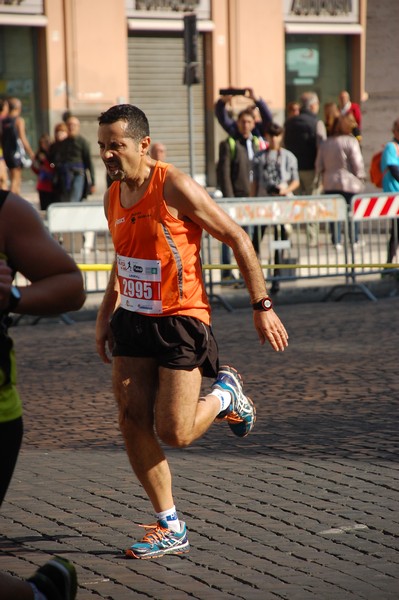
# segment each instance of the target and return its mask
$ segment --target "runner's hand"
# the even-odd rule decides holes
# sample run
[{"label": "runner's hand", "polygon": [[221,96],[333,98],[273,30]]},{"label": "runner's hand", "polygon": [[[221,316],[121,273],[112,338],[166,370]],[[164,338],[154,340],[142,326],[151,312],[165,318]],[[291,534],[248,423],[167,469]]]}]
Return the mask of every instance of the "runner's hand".
[{"label": "runner's hand", "polygon": [[98,317],[96,324],[96,346],[97,352],[104,363],[109,364],[111,363],[111,358],[114,341],[110,325],[108,319],[104,320]]},{"label": "runner's hand", "polygon": [[288,345],[288,334],[284,326],[272,308],[270,311],[253,311],[254,324],[259,337],[260,343],[263,345],[267,340],[275,351],[283,351]]}]

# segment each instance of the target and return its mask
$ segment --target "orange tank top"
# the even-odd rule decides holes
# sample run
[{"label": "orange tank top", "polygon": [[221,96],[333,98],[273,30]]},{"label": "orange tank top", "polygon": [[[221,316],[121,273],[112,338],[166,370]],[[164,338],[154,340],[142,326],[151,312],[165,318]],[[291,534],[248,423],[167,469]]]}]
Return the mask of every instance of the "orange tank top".
[{"label": "orange tank top", "polygon": [[120,182],[114,182],[109,189],[108,225],[116,252],[116,264],[120,290],[121,306],[125,309],[153,316],[183,315],[197,318],[207,324],[210,324],[210,308],[203,280],[200,253],[202,230],[200,226],[190,221],[184,221],[174,217],[168,210],[163,194],[163,188],[168,167],[167,163],[157,162],[148,187],[144,195],[137,204],[127,209],[121,206],[120,197]]}]

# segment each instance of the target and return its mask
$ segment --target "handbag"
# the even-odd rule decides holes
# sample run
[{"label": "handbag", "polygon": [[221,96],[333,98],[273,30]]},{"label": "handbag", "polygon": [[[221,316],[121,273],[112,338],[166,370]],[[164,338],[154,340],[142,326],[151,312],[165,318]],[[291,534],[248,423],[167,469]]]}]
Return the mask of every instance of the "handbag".
[{"label": "handbag", "polygon": [[18,138],[17,141],[17,149],[15,153],[14,154],[14,159],[18,161],[19,160],[23,168],[30,168],[32,165],[32,161],[28,155],[26,154],[25,149],[22,142],[20,138]]}]

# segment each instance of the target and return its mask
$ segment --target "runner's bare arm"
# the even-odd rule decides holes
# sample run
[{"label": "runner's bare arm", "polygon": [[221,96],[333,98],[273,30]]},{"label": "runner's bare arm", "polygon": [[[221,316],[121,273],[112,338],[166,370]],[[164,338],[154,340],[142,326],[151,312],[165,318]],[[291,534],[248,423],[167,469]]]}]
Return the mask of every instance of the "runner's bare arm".
[{"label": "runner's bare arm", "polygon": [[[241,273],[245,281],[250,297],[251,305],[267,295],[265,280],[250,238],[241,227],[236,224],[210,197],[205,190],[192,179],[173,167],[169,168],[164,190],[164,196],[170,210],[180,218],[189,218],[198,224],[212,236],[230,246],[232,249]],[[262,345],[267,340],[275,351],[283,351],[288,344],[288,335],[282,323],[273,309],[268,311],[254,311],[254,325]]]}]

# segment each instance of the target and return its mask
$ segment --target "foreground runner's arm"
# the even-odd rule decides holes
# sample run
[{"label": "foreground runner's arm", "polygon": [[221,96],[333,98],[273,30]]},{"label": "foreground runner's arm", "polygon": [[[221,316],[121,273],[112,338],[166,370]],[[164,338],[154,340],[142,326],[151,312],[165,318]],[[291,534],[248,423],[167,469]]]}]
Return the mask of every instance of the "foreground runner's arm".
[{"label": "foreground runner's arm", "polygon": [[118,281],[116,275],[116,260],[114,260],[108,284],[101,304],[97,315],[96,324],[96,346],[98,354],[104,363],[111,363],[109,356],[111,354],[113,345],[113,339],[110,324],[110,320],[117,304],[119,295],[118,290]]},{"label": "foreground runner's arm", "polygon": [[[20,299],[12,311],[18,314],[47,315],[56,315],[66,311],[77,310],[83,305],[85,298],[82,275],[74,261],[46,230],[38,213],[28,202],[18,195],[9,192],[8,196],[1,209],[0,234],[1,246],[0,250],[6,257],[13,270],[23,274],[30,283],[19,287]],[[10,297],[10,286],[7,291],[0,288],[0,309],[5,309],[8,305]]]},{"label": "foreground runner's arm", "polygon": [[[95,335],[97,352],[104,363],[110,364],[111,361],[109,357],[112,352],[113,342],[113,338],[110,326],[110,320],[118,302],[119,296],[119,286],[117,276],[116,256],[112,266],[109,280],[107,286],[102,302],[98,311],[96,322],[96,333]],[[109,190],[106,190],[104,197],[104,210],[105,216],[108,222]]]},{"label": "foreground runner's arm", "polygon": [[[243,229],[234,222],[210,197],[205,190],[192,179],[175,168],[170,166],[164,189],[164,195],[169,207],[179,218],[188,217],[193,221],[197,223],[212,236],[231,247],[248,290],[251,304],[256,303],[267,295],[265,280],[250,238]],[[288,335],[284,326],[272,308],[267,311],[254,311],[254,325],[262,346],[267,340],[275,351],[283,351],[288,344]]]}]

